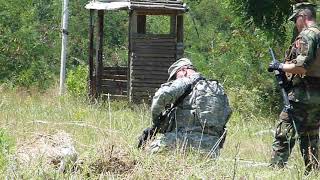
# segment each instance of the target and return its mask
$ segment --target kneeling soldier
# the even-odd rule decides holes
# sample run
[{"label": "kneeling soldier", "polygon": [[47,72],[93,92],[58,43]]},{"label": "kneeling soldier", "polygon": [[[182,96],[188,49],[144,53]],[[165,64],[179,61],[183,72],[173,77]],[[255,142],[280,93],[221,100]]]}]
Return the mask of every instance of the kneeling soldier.
[{"label": "kneeling soldier", "polygon": [[210,156],[217,156],[226,136],[226,130],[225,126],[230,116],[231,112],[227,96],[221,84],[213,80],[207,80],[197,73],[193,65],[190,60],[186,58],[182,58],[171,65],[168,70],[169,76],[168,82],[162,85],[155,94],[152,102],[151,109],[153,124],[153,128],[147,128],[139,139],[139,147],[143,147],[146,140],[153,136],[158,132],[164,134],[152,142],[148,148],[151,152],[156,152],[164,148],[182,148],[180,149],[192,148],[209,153]]}]

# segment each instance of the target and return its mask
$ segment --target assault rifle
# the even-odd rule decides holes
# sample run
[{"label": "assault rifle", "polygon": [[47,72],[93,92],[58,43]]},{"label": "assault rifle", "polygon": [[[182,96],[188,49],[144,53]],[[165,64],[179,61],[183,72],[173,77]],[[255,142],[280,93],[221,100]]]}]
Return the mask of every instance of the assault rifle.
[{"label": "assault rifle", "polygon": [[175,107],[173,104],[171,107],[167,109],[162,113],[158,116],[158,118],[153,125],[154,126],[144,129],[142,134],[138,139],[138,148],[143,148],[145,145],[146,141],[147,141],[154,137],[157,133],[162,132],[164,132],[171,128],[174,120],[174,118],[170,117],[170,114],[174,112],[175,108]]},{"label": "assault rifle", "polygon": [[172,115],[178,105],[182,102],[185,97],[191,93],[192,89],[193,86],[199,81],[205,79],[202,77],[197,78],[192,84],[188,85],[183,95],[182,95],[172,104],[170,108],[167,108],[164,112],[159,115],[157,120],[155,120],[153,126],[145,129],[142,134],[138,139],[138,148],[142,148],[144,147],[146,142],[155,136],[158,132],[164,133],[171,130],[173,124],[175,119],[174,118]]},{"label": "assault rifle", "polygon": [[[292,108],[291,103],[290,105],[289,99],[287,93],[285,89],[287,85],[287,80],[285,78],[284,72],[283,72],[279,70],[274,70],[275,75],[276,79],[277,82],[280,87],[280,89],[283,99],[284,104],[284,108],[283,111],[288,113]],[[269,48],[269,51],[272,57],[272,62],[275,63],[277,62],[273,51],[272,48]]]}]

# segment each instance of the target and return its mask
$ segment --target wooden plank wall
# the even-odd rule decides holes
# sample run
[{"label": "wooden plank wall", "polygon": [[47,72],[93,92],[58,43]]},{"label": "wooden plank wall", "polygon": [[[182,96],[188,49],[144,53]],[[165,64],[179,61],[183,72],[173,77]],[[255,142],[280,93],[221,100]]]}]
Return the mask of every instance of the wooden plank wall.
[{"label": "wooden plank wall", "polygon": [[132,37],[132,52],[130,68],[130,97],[131,101],[136,102],[143,100],[150,101],[156,90],[163,83],[167,81],[168,77],[167,71],[169,67],[176,59],[176,55],[177,51],[176,46],[176,38],[170,35],[153,37],[146,35],[136,35]]},{"label": "wooden plank wall", "polygon": [[108,93],[115,96],[127,96],[127,71],[128,67],[104,67],[103,76],[102,74],[101,82],[101,86],[102,94],[108,94]]}]

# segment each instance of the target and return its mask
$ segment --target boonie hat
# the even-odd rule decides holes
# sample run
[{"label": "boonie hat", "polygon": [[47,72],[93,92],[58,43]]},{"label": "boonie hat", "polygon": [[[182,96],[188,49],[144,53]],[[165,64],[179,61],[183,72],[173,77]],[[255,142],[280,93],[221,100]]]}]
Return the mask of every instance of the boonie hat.
[{"label": "boonie hat", "polygon": [[170,81],[181,67],[186,66],[193,67],[193,65],[191,61],[187,58],[182,58],[180,59],[175,62],[169,67],[168,72],[169,76],[168,81]]},{"label": "boonie hat", "polygon": [[292,6],[293,11],[292,15],[288,18],[288,20],[293,21],[294,21],[296,16],[303,10],[309,8],[309,9],[313,9],[317,6],[316,5],[308,2],[301,2],[303,3],[298,3]]}]

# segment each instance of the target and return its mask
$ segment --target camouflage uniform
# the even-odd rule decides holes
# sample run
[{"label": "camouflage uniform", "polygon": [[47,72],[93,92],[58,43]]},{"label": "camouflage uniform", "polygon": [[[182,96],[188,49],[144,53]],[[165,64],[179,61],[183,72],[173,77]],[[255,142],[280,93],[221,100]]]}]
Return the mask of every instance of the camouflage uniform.
[{"label": "camouflage uniform", "polygon": [[292,79],[292,85],[288,90],[288,96],[293,108],[289,114],[285,112],[281,112],[278,123],[276,127],[275,137],[273,145],[272,163],[283,167],[288,160],[288,158],[295,144],[295,140],[298,139],[300,144],[300,150],[304,160],[307,170],[318,167],[318,150],[319,140],[320,106],[320,57],[316,54],[319,53],[320,33],[317,26],[314,25],[303,29],[298,36],[291,47],[288,62],[293,63],[306,69],[306,75],[293,75]]},{"label": "camouflage uniform", "polygon": [[[174,118],[174,122],[172,128],[170,129],[150,144],[149,149],[151,152],[155,152],[170,148],[174,148],[185,149],[189,147],[192,147],[206,153],[210,152],[210,155],[214,156],[218,155],[220,147],[223,143],[219,143],[225,136],[225,124],[229,117],[231,110],[228,103],[228,100],[221,86],[215,81],[199,80],[194,86],[191,93],[185,97],[183,101],[178,106],[172,115]],[[180,78],[163,84],[159,90],[155,94],[151,107],[152,117],[155,124],[158,119],[158,115],[165,110],[166,106],[175,102],[180,96],[184,94],[186,88],[194,83],[200,76],[197,72],[188,77]],[[216,109],[219,112],[213,112],[203,113],[200,120],[197,110],[200,106],[209,106],[216,102],[201,102],[198,104],[195,103],[196,99],[206,95],[204,94],[198,94],[207,87],[208,82],[213,89],[217,93],[223,94],[223,99],[221,103],[221,108]],[[205,125],[201,121],[201,119],[207,119],[209,123]]]}]

